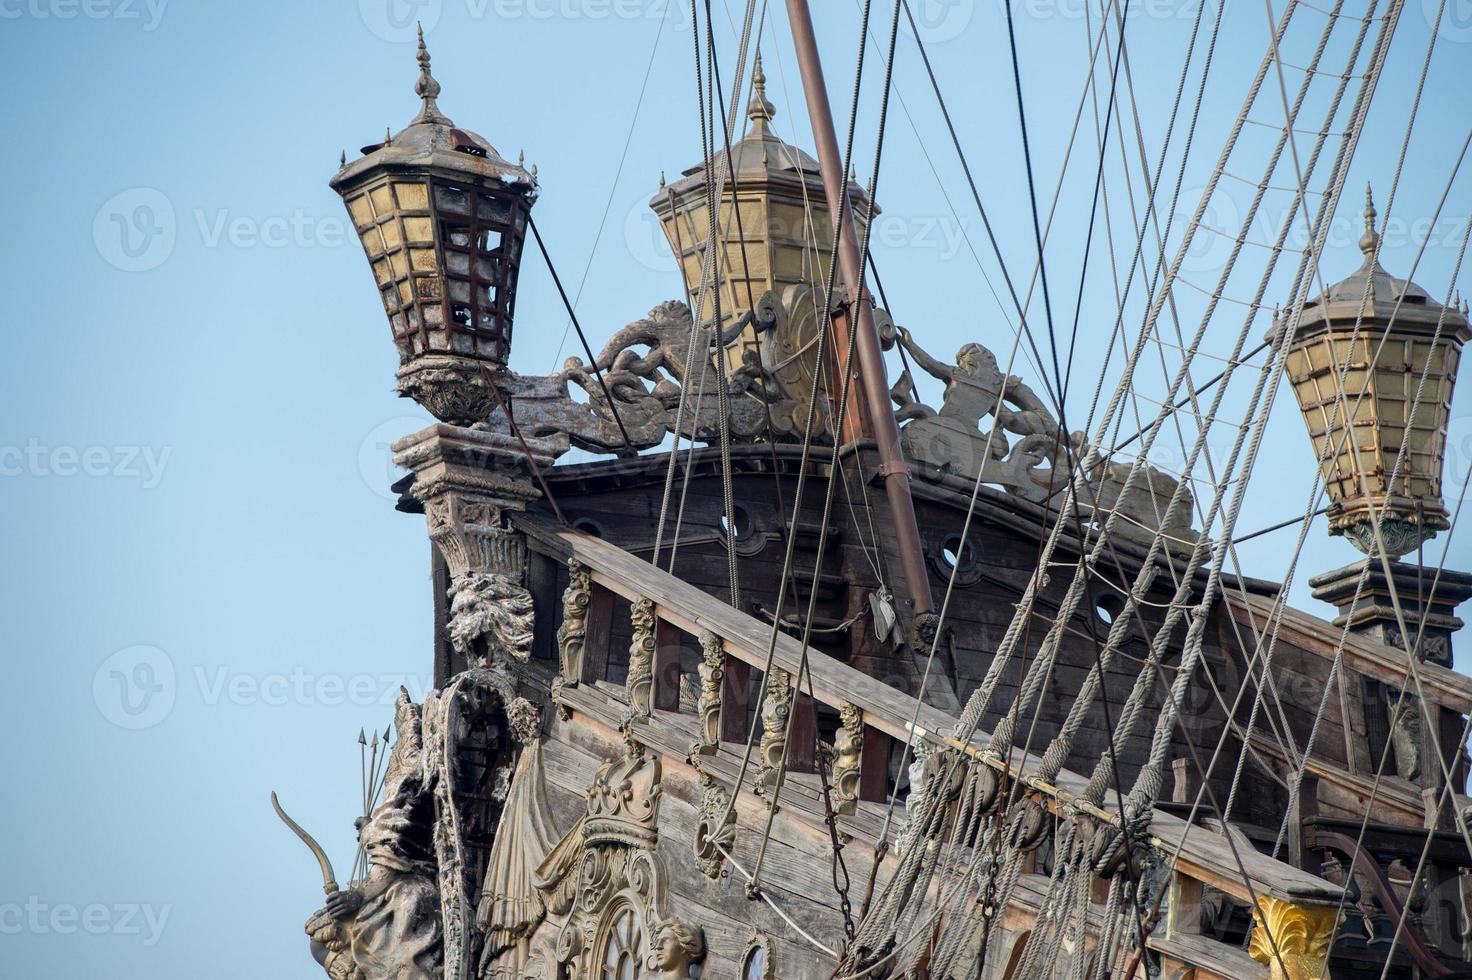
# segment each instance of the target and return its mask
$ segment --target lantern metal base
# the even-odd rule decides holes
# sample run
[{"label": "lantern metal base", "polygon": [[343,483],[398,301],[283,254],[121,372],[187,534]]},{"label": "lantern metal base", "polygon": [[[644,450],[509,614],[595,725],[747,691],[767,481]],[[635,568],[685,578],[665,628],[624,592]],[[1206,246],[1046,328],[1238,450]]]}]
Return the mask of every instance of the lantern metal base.
[{"label": "lantern metal base", "polygon": [[485,422],[498,407],[499,399],[486,372],[499,373],[500,369],[483,361],[454,354],[429,354],[416,357],[401,366],[396,373],[398,396],[412,398],[439,420],[453,425],[468,426]]}]

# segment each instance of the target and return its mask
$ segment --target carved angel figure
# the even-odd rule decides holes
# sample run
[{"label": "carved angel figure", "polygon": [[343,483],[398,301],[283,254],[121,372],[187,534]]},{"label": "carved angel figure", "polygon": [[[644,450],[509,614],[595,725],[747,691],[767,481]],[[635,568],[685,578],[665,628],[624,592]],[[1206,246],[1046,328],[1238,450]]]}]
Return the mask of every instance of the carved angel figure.
[{"label": "carved angel figure", "polygon": [[312,953],[332,980],[432,980],[442,975],[442,933],[439,894],[434,875],[432,855],[432,802],[425,786],[420,757],[422,749],[420,708],[401,693],[396,709],[395,726],[398,740],[393,747],[384,783],[383,800],[360,829],[360,843],[370,860],[367,877],[328,897],[325,906],[310,917],[305,928],[312,941]]}]

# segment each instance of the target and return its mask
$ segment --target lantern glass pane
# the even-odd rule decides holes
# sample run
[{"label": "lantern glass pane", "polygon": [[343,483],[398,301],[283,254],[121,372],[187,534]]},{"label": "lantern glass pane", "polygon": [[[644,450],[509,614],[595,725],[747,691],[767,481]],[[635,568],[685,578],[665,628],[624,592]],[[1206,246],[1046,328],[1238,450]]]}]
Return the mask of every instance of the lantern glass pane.
[{"label": "lantern glass pane", "polygon": [[403,221],[404,235],[411,242],[428,243],[433,241],[432,224],[430,218],[417,216],[404,216]]},{"label": "lantern glass pane", "polygon": [[435,191],[435,206],[442,211],[469,216],[469,201],[465,191],[457,187],[436,186]]},{"label": "lantern glass pane", "polygon": [[373,213],[366,195],[360,195],[347,201],[347,206],[351,219],[356,227],[360,229],[364,228],[373,223]]},{"label": "lantern glass pane", "polygon": [[369,194],[375,216],[381,217],[395,211],[388,187],[382,184],[370,190]]},{"label": "lantern glass pane", "polygon": [[427,190],[424,184],[412,183],[399,183],[394,186],[400,207],[407,210],[428,210],[429,206]]}]

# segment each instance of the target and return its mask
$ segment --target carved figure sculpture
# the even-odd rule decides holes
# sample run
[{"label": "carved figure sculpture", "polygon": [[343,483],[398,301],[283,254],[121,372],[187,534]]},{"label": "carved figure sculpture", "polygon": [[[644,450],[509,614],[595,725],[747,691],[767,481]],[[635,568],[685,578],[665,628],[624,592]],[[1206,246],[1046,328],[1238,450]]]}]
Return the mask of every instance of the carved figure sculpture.
[{"label": "carved figure sculpture", "polygon": [[333,980],[441,980],[443,959],[441,911],[433,857],[433,810],[422,763],[421,709],[402,693],[396,707],[395,727],[397,735],[384,781],[383,800],[361,828],[360,843],[370,859],[367,877],[329,896],[324,907],[313,914],[306,925],[314,956]]},{"label": "carved figure sculpture", "polygon": [[758,793],[769,796],[775,788],[786,749],[788,720],[792,704],[792,687],[791,676],[783,669],[773,668],[760,713],[762,732],[760,746],[762,765],[755,779],[755,787]]},{"label": "carved figure sculpture", "polygon": [[832,781],[834,810],[839,813],[851,813],[855,811],[860,780],[863,739],[862,711],[856,706],[846,702],[839,707],[840,725],[835,735],[833,748]]},{"label": "carved figure sculpture", "polygon": [[695,749],[700,753],[714,752],[719,742],[725,654],[720,636],[710,631],[703,631],[699,638],[702,650],[702,660],[699,666],[700,689],[697,706],[700,723],[699,736]]},{"label": "carved figure sculpture", "polygon": [[691,975],[691,967],[705,957],[704,929],[673,919],[663,921],[653,934],[650,951],[645,958],[645,964],[649,969],[658,971],[657,976],[666,980],[687,980]]},{"label": "carved figure sculpture", "polygon": [[629,700],[629,715],[634,718],[644,719],[649,717],[652,709],[653,663],[656,646],[654,604],[652,600],[642,597],[631,605],[631,619],[633,630],[626,683]]}]

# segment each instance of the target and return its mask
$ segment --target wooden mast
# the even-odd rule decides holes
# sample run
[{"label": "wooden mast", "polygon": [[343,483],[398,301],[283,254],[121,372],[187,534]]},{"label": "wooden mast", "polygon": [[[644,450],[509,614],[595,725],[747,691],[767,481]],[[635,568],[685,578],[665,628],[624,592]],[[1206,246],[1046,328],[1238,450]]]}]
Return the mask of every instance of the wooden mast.
[{"label": "wooden mast", "polygon": [[[899,428],[890,404],[889,387],[879,339],[872,312],[873,302],[866,288],[852,213],[848,205],[847,186],[807,0],[787,0],[787,9],[829,209],[835,220],[840,270],[847,289],[847,310],[834,316],[837,376],[840,380],[853,368],[847,362],[848,329],[858,330],[855,340],[861,406],[876,444],[894,529],[900,566],[916,616],[934,609],[910,487],[910,471],[900,446]],[[847,425],[840,438],[849,441],[863,433],[861,419],[858,425]]]}]

